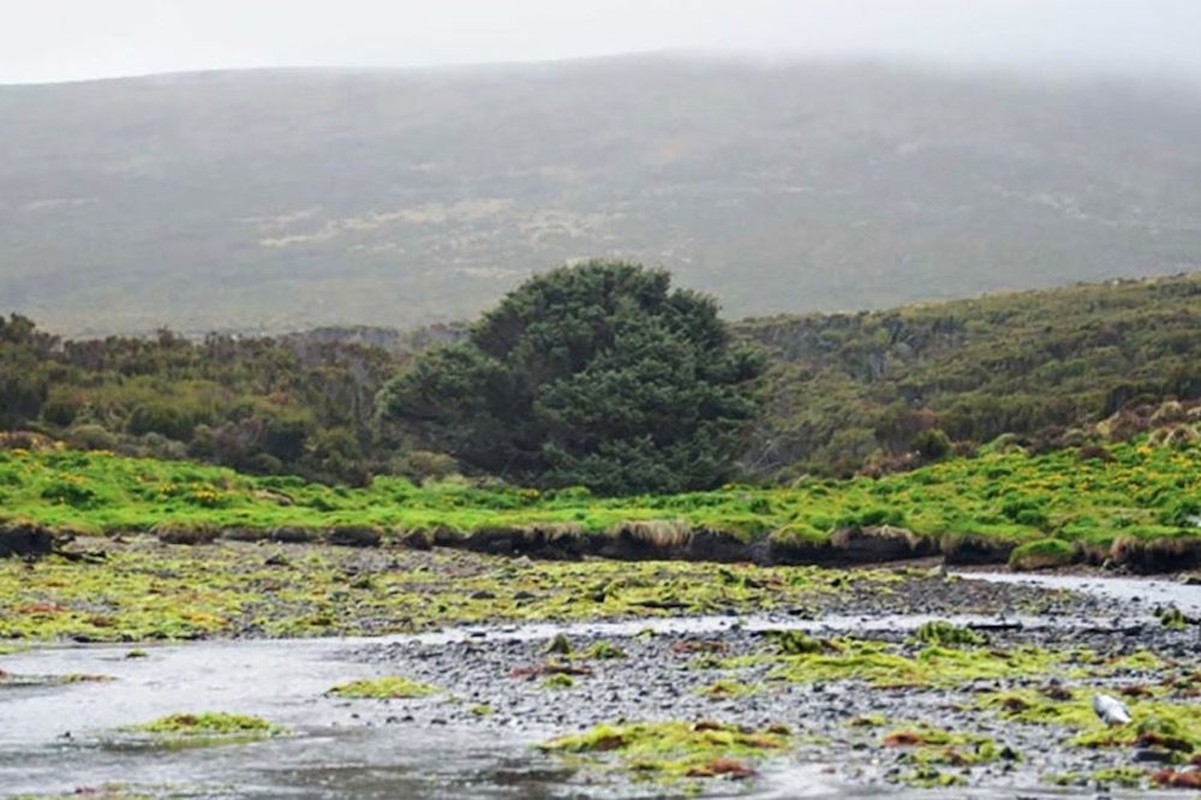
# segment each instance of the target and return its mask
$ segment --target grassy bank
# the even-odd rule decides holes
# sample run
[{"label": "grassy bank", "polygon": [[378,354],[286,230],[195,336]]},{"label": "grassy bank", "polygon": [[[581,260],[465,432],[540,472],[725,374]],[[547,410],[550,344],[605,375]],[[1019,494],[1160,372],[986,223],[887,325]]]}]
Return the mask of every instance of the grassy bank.
[{"label": "grassy bank", "polygon": [[364,490],[323,486],[288,477],[253,477],[210,466],[57,449],[0,451],[0,506],[9,524],[19,520],[86,534],[152,532],[171,542],[216,538],[316,540],[321,532],[358,543],[397,540],[419,545],[505,539],[498,549],[510,548],[516,535],[565,545],[589,536],[646,542],[670,548],[703,531],[732,543],[769,544],[777,554],[803,556],[846,541],[848,529],[905,529],[908,545],[916,552],[942,551],[996,562],[1018,546],[1017,560],[1033,567],[1084,559],[1137,561],[1149,547],[1187,557],[1201,542],[1201,449],[1141,440],[1104,449],[1094,447],[1030,456],[1018,449],[992,448],[976,458],[950,460],[908,473],[848,480],[802,479],[789,488],[726,487],[715,492],[599,499],[578,488],[546,493],[513,487],[483,488],[455,480],[418,486],[400,478],[378,478]]}]

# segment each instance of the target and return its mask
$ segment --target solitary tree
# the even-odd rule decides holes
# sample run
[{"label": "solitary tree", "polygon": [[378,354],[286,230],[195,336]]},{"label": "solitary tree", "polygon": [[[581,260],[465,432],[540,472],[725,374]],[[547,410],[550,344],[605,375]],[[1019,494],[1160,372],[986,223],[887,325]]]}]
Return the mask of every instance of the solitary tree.
[{"label": "solitary tree", "polygon": [[716,486],[728,477],[757,407],[753,387],[764,366],[759,355],[734,343],[711,298],[689,290],[671,289],[669,273],[628,263],[595,261],[538,275],[515,289],[471,327],[466,342],[428,352],[382,391],[380,413],[417,434],[425,447],[451,453],[466,465],[513,481],[544,486],[583,485],[601,493],[668,492]]}]

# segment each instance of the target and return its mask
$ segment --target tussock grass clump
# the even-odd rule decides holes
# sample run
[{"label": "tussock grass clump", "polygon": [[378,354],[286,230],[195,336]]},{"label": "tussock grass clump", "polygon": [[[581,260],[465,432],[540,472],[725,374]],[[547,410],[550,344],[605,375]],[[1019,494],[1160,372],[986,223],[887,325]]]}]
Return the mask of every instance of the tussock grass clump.
[{"label": "tussock grass clump", "polygon": [[1081,554],[1077,547],[1070,543],[1056,538],[1048,538],[1026,543],[1015,548],[1010,555],[1008,564],[1012,568],[1018,570],[1035,570],[1059,568],[1070,565],[1078,561]]},{"label": "tussock grass clump", "polygon": [[570,655],[573,650],[569,637],[563,633],[558,633],[551,639],[543,649],[543,654]]},{"label": "tussock grass clump", "polygon": [[584,657],[596,660],[618,660],[627,658],[627,654],[625,650],[607,641],[602,640],[595,643],[585,651]]},{"label": "tussock grass clump", "polygon": [[621,536],[662,549],[683,547],[692,537],[692,529],[685,521],[678,520],[637,520],[620,522],[609,529],[608,534],[615,536]]},{"label": "tussock grass clump", "polygon": [[987,637],[966,627],[958,626],[944,620],[934,620],[920,625],[910,638],[910,642],[944,647],[973,646],[979,646],[987,644]]}]

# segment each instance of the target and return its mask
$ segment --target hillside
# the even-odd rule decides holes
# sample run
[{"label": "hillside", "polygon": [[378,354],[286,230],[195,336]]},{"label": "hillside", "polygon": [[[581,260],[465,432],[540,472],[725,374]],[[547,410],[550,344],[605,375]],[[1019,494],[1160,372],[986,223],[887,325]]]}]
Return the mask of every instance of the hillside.
[{"label": "hillside", "polygon": [[[838,475],[913,467],[958,451],[966,454],[1004,434],[1032,452],[1081,445],[1105,446],[1155,428],[1155,436],[1188,441],[1201,437],[1201,338],[1201,272],[1171,277],[1084,285],[852,314],[784,316],[743,321],[736,333],[766,350],[770,367],[763,384],[764,408],[742,462],[747,479],[784,482],[806,473]],[[457,469],[449,456],[416,450],[403,429],[376,424],[376,394],[389,379],[407,368],[413,353],[461,338],[462,328],[438,326],[404,334],[358,327],[271,338],[212,336],[196,343],[164,331],[151,340],[123,337],[63,342],[21,317],[0,320],[0,430],[31,431],[66,440],[73,447],[170,458],[187,456],[258,473],[297,473],[316,480],[366,483],[372,474],[401,473],[416,479],[443,476]]]},{"label": "hillside", "polygon": [[717,294],[729,316],[879,308],[918,301],[1197,268],[1201,242],[1201,94],[1194,87],[982,74],[942,74],[867,64],[748,65],[730,61],[643,56],[527,66],[381,72],[316,70],[203,73],[61,85],[0,86],[0,311],[21,312],[56,333],[74,336],[151,330],[163,324],[184,332],[224,329],[275,332],[330,324],[414,327],[425,322],[469,318],[531,273],[578,257],[619,256],[671,268],[681,283]]},{"label": "hillside", "polygon": [[[1092,284],[847,315],[817,315],[751,320],[740,324],[740,333],[768,348],[773,366],[767,380],[768,407],[746,461],[753,473],[854,472],[873,460],[912,466],[912,453],[938,458],[955,442],[970,448],[1004,434],[1017,434],[1024,444],[1040,449],[1081,444],[1092,439],[1123,439],[1148,428],[1154,407],[1163,402],[1201,399],[1201,273],[1167,278]],[[1160,413],[1159,423],[1180,422],[1184,411]]]}]

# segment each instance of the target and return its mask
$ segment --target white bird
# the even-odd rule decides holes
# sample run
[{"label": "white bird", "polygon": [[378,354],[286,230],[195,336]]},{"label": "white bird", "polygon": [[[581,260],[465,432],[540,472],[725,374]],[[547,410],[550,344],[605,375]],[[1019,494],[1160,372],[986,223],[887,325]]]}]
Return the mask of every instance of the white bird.
[{"label": "white bird", "polygon": [[1104,723],[1111,726],[1124,725],[1132,722],[1128,711],[1122,703],[1114,697],[1104,694],[1095,694],[1092,701],[1092,705],[1095,712]]}]

